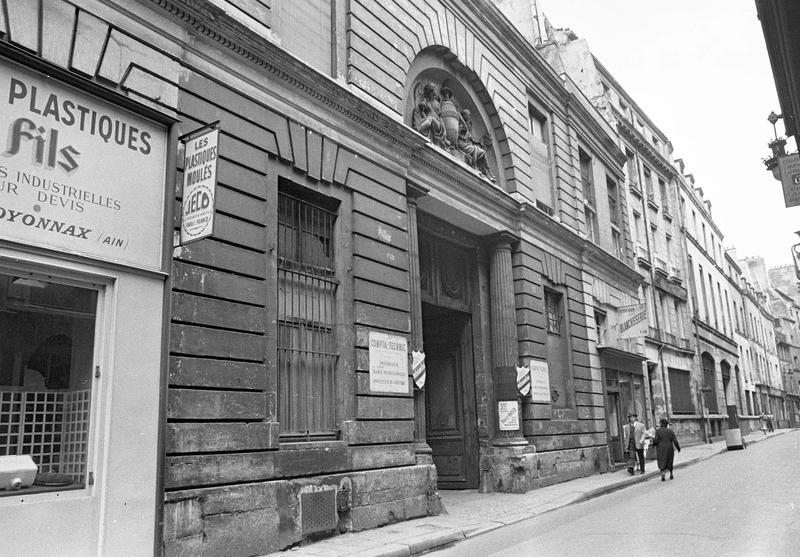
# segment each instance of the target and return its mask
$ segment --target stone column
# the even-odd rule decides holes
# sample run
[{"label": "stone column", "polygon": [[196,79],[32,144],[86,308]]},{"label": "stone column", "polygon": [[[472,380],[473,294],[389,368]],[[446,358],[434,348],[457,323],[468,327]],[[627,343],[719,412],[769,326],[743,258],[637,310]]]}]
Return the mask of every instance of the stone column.
[{"label": "stone column", "polygon": [[[420,284],[420,273],[417,216],[417,199],[426,193],[408,183],[407,192],[408,246],[409,264],[409,288],[411,327],[410,351],[424,351],[423,342],[422,303]],[[426,441],[425,389],[419,389],[414,383],[414,413],[415,417],[414,432],[414,446],[418,463],[432,463],[432,450]]]},{"label": "stone column", "polygon": [[[508,378],[499,376],[501,368],[514,368],[519,364],[516,319],[516,308],[514,292],[511,247],[516,238],[509,233],[502,233],[494,239],[490,256],[491,337],[492,348],[493,378],[495,382],[495,393],[498,393],[497,385]],[[509,431],[500,431],[498,422],[495,429],[495,438],[493,442],[495,446],[528,445],[520,429]],[[514,387],[515,399],[519,406],[520,415],[519,420],[520,428],[522,427],[521,398]],[[497,413],[496,399],[494,412]],[[514,385],[516,381],[516,374],[514,373]]]}]

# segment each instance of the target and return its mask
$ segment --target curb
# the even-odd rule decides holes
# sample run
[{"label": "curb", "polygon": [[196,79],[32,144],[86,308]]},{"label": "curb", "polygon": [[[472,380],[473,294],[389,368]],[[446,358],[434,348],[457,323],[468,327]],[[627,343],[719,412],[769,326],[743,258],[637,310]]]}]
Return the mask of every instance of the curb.
[{"label": "curb", "polygon": [[[392,542],[376,547],[347,552],[348,557],[411,557],[456,544],[461,541],[475,537],[490,531],[581,502],[587,501],[649,480],[659,475],[660,471],[656,470],[644,474],[630,477],[616,483],[588,491],[571,499],[554,505],[541,512],[509,517],[503,520],[477,523],[462,527],[444,528],[410,537],[400,542]],[[726,445],[706,455],[694,458],[674,464],[674,468],[685,468],[728,451]],[[776,436],[775,435],[747,440],[747,446]],[[782,434],[789,430],[775,432],[775,434]]]}]

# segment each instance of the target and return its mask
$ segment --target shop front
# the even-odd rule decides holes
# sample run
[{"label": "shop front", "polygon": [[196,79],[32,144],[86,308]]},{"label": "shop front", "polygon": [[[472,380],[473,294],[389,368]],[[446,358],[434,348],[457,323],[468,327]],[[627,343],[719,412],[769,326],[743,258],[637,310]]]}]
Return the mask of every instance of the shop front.
[{"label": "shop front", "polygon": [[117,104],[112,93],[98,96],[100,88],[54,68],[52,72],[36,59],[15,56],[16,60],[0,57],[0,144],[0,243],[0,531],[5,531],[0,552],[7,555],[114,555],[151,554],[155,542],[158,505],[160,396],[164,365],[165,254],[167,127]]},{"label": "shop front", "polygon": [[624,459],[623,426],[628,423],[628,414],[636,413],[639,420],[650,427],[646,403],[645,380],[643,373],[641,356],[612,348],[601,348],[599,351],[605,379],[606,407],[606,415],[610,458],[613,463],[621,463]]}]

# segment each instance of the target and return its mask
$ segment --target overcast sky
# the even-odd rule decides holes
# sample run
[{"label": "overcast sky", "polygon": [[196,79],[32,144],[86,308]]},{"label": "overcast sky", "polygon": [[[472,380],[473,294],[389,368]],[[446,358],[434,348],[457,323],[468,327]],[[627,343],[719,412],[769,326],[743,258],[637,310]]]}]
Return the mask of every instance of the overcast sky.
[{"label": "overcast sky", "polygon": [[[762,255],[768,267],[791,263],[790,245],[800,242],[794,232],[800,229],[800,208],[787,209],[784,204],[781,186],[764,167],[762,160],[768,156],[767,142],[773,138],[772,126],[766,119],[771,110],[781,113],[754,0],[675,0],[668,2],[633,0],[539,0],[539,6],[554,27],[569,27],[580,37],[586,39],[591,50],[655,124],[673,143],[674,157],[682,159],[712,204],[712,216],[724,235],[724,247],[736,247],[738,257]],[[786,145],[794,150],[794,140]]]}]

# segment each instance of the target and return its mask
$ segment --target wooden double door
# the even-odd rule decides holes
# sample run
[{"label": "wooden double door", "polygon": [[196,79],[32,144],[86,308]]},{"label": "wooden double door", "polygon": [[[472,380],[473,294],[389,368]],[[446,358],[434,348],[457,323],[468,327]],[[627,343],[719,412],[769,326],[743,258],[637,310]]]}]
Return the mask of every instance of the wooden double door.
[{"label": "wooden double door", "polygon": [[467,313],[428,306],[423,306],[423,331],[426,356],[426,440],[432,451],[433,461],[437,468],[439,489],[474,489],[478,487],[479,473],[477,430],[472,343],[471,316]]}]

